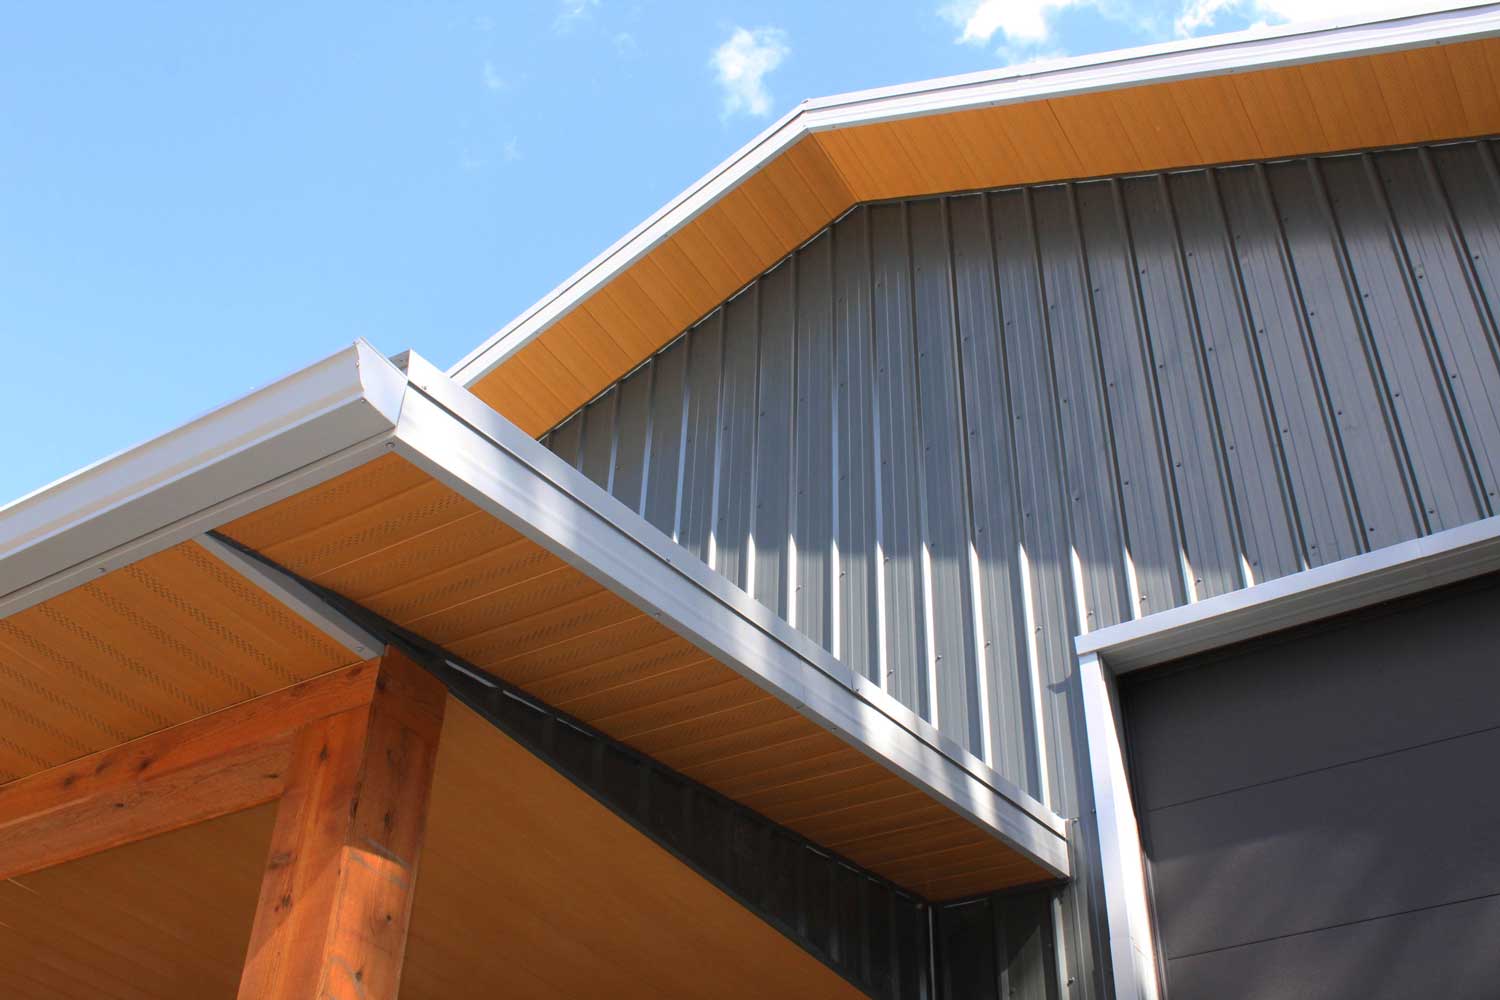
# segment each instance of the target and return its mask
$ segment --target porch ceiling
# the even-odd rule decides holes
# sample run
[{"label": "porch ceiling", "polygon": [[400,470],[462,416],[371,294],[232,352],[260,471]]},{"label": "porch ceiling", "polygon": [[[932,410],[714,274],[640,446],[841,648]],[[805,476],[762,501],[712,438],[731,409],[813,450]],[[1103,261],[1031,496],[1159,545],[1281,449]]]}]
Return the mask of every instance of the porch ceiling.
[{"label": "porch ceiling", "polygon": [[0,784],[197,717],[365,659],[334,641],[221,562],[194,541],[185,541],[0,620]]},{"label": "porch ceiling", "polygon": [[[489,995],[546,1000],[584,996],[639,997],[863,997],[830,969],[456,700],[449,699],[440,745],[400,996],[408,1000]],[[231,1000],[238,990],[276,808],[270,803],[6,881],[0,880],[0,996],[22,1000],[79,1000],[110,996],[126,1000]]]},{"label": "porch ceiling", "polygon": [[276,805],[267,804],[36,872],[0,881],[0,995],[12,1000],[210,1000],[235,998],[250,936]]},{"label": "porch ceiling", "polygon": [[547,1000],[586,996],[633,998],[717,996],[727,999],[763,997],[850,998],[864,996],[818,960],[694,872],[463,705],[450,698],[440,748],[401,992],[403,1000],[489,995]]}]

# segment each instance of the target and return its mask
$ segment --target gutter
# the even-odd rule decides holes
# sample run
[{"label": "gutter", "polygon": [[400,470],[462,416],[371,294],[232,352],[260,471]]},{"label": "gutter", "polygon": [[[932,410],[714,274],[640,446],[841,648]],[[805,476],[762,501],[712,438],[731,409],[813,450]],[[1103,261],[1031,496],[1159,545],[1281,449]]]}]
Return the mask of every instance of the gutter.
[{"label": "gutter", "polygon": [[388,441],[396,426],[405,389],[405,376],[363,339],[303,369],[229,403],[152,440],[110,456],[0,508],[0,617],[9,616],[99,575],[162,550],[249,511],[305,489],[368,460]]}]

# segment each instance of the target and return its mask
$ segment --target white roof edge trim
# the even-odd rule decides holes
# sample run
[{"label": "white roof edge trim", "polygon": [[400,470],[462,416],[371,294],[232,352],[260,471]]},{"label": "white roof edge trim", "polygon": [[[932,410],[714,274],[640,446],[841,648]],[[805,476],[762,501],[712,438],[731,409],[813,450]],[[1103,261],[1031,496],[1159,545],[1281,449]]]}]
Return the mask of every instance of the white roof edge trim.
[{"label": "white roof edge trim", "polygon": [[452,366],[447,374],[467,387],[485,376],[577,305],[806,135],[814,132],[938,112],[1027,101],[1138,85],[1469,40],[1500,35],[1500,2],[1456,5],[1424,3],[1399,11],[1372,11],[1359,17],[1311,22],[1173,42],[1071,59],[855,92],[808,101],[782,117]]},{"label": "white roof edge trim", "polygon": [[[952,779],[976,783],[1064,841],[1068,835],[1065,820],[884,691],[847,667],[759,602],[679,546],[419,356],[411,356],[408,372],[414,392],[399,429],[397,451],[545,547],[568,546],[560,555],[603,583],[612,578],[614,587],[642,609],[658,615],[691,641],[713,642],[700,627],[709,619],[739,638],[715,653],[724,663],[805,713],[827,728],[848,733],[887,762],[898,763],[895,750],[883,740],[910,738],[953,768],[948,779],[924,786],[954,803]],[[524,468],[547,492],[518,488],[503,474],[505,467]],[[682,614],[689,603],[706,601],[717,609],[712,615]],[[786,655],[798,661],[798,670],[782,671],[768,664]],[[504,492],[509,502],[501,504],[479,481]],[[548,521],[543,531],[530,518]]]},{"label": "white roof edge trim", "polygon": [[1163,611],[1075,637],[1075,650],[1080,656],[1097,655],[1117,674],[1135,670],[1265,635],[1393,599],[1500,570],[1500,516],[1495,516],[1368,552],[1184,606]]},{"label": "white roof edge trim", "polygon": [[[291,475],[305,488],[310,477],[339,464],[342,453],[394,432],[405,392],[406,377],[369,344],[361,341],[144,443],[108,457],[0,508],[0,616],[10,615],[108,569],[139,559],[205,529],[205,513],[233,498],[235,514],[274,500],[273,480]],[[232,515],[221,510],[218,524]]]}]

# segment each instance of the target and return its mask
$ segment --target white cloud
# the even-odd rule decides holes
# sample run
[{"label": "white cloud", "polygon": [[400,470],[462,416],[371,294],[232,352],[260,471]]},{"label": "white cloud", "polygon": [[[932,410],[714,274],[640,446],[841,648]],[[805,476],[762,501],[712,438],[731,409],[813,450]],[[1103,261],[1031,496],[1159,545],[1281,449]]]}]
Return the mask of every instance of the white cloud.
[{"label": "white cloud", "polygon": [[509,85],[507,80],[500,74],[492,62],[487,60],[482,67],[481,79],[486,89],[496,93],[507,89]]},{"label": "white cloud", "polygon": [[624,56],[634,55],[639,47],[635,37],[632,33],[623,31],[618,33],[613,37],[612,42],[617,54]]},{"label": "white cloud", "polygon": [[998,32],[1011,45],[1035,45],[1047,41],[1051,35],[1048,16],[1052,11],[1089,4],[1092,0],[959,0],[942,8],[941,15],[961,29],[959,43],[988,44]]},{"label": "white cloud", "polygon": [[1229,15],[1260,22],[1283,23],[1318,20],[1368,14],[1380,8],[1380,3],[1372,5],[1371,0],[1187,0],[1173,24],[1178,35],[1191,35],[1213,27],[1220,16]]},{"label": "white cloud", "polygon": [[522,159],[522,154],[519,148],[518,140],[516,137],[512,137],[504,143],[501,152],[502,159],[506,162],[514,162]]},{"label": "white cloud", "polygon": [[599,5],[599,0],[559,0],[560,10],[554,22],[554,28],[561,33],[569,30],[578,22],[590,16]]},{"label": "white cloud", "polygon": [[766,27],[751,29],[736,27],[728,39],[714,51],[710,63],[724,92],[723,113],[726,117],[740,112],[758,116],[767,115],[771,109],[771,96],[765,85],[765,77],[779,66],[790,53],[785,32],[776,28]]},{"label": "white cloud", "polygon": [[[1054,15],[1070,9],[1089,9],[1108,20],[1132,25],[1139,31],[1165,38],[1169,29],[1179,37],[1217,30],[1233,30],[1249,24],[1283,23],[1361,15],[1372,11],[1372,0],[1176,0],[1163,7],[1148,0],[953,0],[938,10],[942,17],[960,29],[956,43],[986,46],[997,42],[997,54],[1011,62],[1061,54],[1067,49],[1064,39],[1057,38]],[[1373,0],[1377,8],[1383,0]]]}]

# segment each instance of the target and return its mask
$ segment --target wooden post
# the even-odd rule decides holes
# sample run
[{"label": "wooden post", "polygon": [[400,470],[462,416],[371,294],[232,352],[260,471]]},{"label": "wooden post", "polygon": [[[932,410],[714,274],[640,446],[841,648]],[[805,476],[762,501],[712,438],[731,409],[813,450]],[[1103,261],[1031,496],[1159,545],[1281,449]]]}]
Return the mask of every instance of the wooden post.
[{"label": "wooden post", "polygon": [[277,799],[282,795],[297,733],[325,718],[367,706],[374,694],[378,660],[340,670],[0,786],[0,879],[11,878]]},{"label": "wooden post", "polygon": [[388,648],[381,660],[370,705],[312,722],[297,735],[277,815],[239,996],[240,1000],[394,1000],[397,994],[446,693],[440,681],[398,651]]}]

